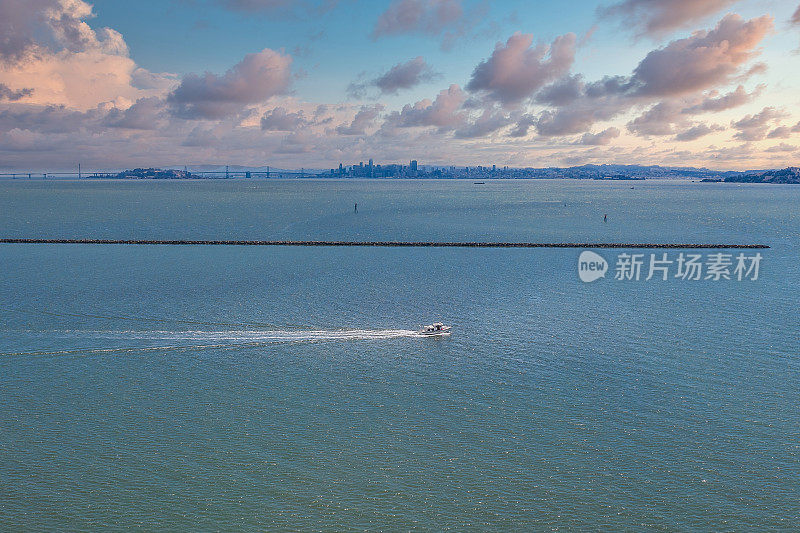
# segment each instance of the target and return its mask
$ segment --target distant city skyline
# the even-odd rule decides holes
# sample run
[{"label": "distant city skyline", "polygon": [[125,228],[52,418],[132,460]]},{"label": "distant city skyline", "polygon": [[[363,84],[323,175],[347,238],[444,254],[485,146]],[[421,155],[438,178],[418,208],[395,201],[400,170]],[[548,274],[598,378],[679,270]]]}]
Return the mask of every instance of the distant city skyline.
[{"label": "distant city skyline", "polygon": [[364,161],[366,175],[374,177],[377,162],[412,166],[412,161],[440,166],[563,167],[602,163],[702,167],[739,170],[800,166],[800,2],[796,0],[660,0],[575,1],[569,10],[550,2],[455,0],[179,0],[127,2],[68,0],[0,0],[0,171],[74,170],[78,163],[95,170],[158,166],[234,164],[288,168],[338,169],[340,162]]},{"label": "distant city skyline", "polygon": [[679,179],[706,182],[723,182],[787,184],[800,184],[800,166],[777,169],[752,169],[741,171],[700,168],[687,166],[675,167],[606,164],[596,165],[591,164],[569,167],[549,167],[543,168],[488,165],[424,165],[413,159],[407,164],[375,162],[371,160],[350,164],[339,163],[338,167],[325,170],[310,168],[288,169],[268,166],[210,165],[174,167],[170,168],[142,167],[131,169],[86,169],[79,166],[71,171],[14,171],[0,172],[0,180],[118,179],[133,180],[252,179],[296,179],[300,178],[347,179],[443,179],[466,180],[540,179],[595,180],[609,181],[628,180]]}]

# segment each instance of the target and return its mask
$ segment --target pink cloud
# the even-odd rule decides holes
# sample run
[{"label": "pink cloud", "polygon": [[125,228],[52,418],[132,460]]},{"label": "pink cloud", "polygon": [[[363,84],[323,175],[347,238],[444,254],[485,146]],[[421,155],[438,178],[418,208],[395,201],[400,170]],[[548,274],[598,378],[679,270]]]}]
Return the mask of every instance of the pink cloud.
[{"label": "pink cloud", "polygon": [[291,79],[292,57],[266,48],[258,53],[249,54],[221,76],[208,72],[202,75],[192,74],[185,75],[179,86],[169,94],[167,100],[176,115],[192,119],[217,119],[232,116],[242,111],[247,105],[261,103],[273,96],[287,92]]},{"label": "pink cloud", "polygon": [[109,28],[92,29],[85,20],[94,17],[92,6],[83,0],[3,0],[0,4],[0,60],[7,62],[19,61],[28,58],[33,54],[54,53],[63,50],[74,53],[93,51],[116,55],[127,55],[128,51],[124,40],[118,32]]},{"label": "pink cloud", "polygon": [[685,118],[680,115],[683,108],[683,102],[676,100],[667,100],[658,103],[628,123],[628,130],[635,134],[644,136],[655,135],[669,135],[674,133],[674,121]]},{"label": "pink cloud", "polygon": [[[5,86],[21,90],[31,89],[31,93],[25,95],[25,102],[46,105],[63,105],[85,110],[110,102],[117,106],[127,107],[140,98],[162,93],[171,81],[138,67],[128,54],[127,44],[120,33],[110,28],[93,29],[86,21],[94,16],[91,5],[81,0],[3,0],[0,4],[0,79]],[[133,80],[136,72],[141,76],[147,73],[155,80],[151,87],[138,87]]]},{"label": "pink cloud", "polygon": [[606,7],[600,8],[599,13],[605,17],[621,17],[626,28],[637,28],[641,35],[647,34],[657,36],[661,36],[679,28],[686,27],[716,13],[738,0],[625,0]]},{"label": "pink cloud", "polygon": [[260,120],[261,129],[265,131],[294,131],[298,128],[307,124],[303,111],[289,112],[283,107],[279,106],[265,113]]},{"label": "pink cloud", "polygon": [[635,69],[633,76],[639,94],[657,96],[680,95],[730,82],[741,66],[758,53],[757,46],[773,26],[773,17],[765,16],[746,21],[737,15],[726,15],[712,31],[697,31],[690,37],[673,41],[663,48],[650,52]]},{"label": "pink cloud", "polygon": [[615,127],[610,127],[605,130],[595,134],[588,132],[583,135],[579,144],[593,146],[602,146],[611,144],[613,140],[620,136],[620,130]]},{"label": "pink cloud", "polygon": [[347,91],[349,96],[359,99],[365,97],[369,88],[377,88],[381,95],[388,94],[396,94],[403,89],[409,89],[426,82],[431,81],[440,77],[427,63],[421,55],[408,61],[396,64],[383,74],[372,80],[361,82],[354,82],[349,85]]},{"label": "pink cloud", "polygon": [[498,43],[491,56],[476,67],[466,88],[472,92],[483,92],[493,99],[508,104],[517,103],[531,96],[545,84],[567,73],[574,62],[576,46],[576,35],[571,33],[557,37],[550,46],[542,44],[533,47],[533,35],[516,33],[507,40],[505,45]]},{"label": "pink cloud", "polygon": [[423,33],[433,35],[439,35],[448,27],[458,22],[463,17],[464,13],[460,0],[394,0],[387,9],[378,18],[371,34],[373,38],[408,33]]},{"label": "pink cloud", "polygon": [[608,120],[635,107],[649,105],[654,106],[629,123],[628,129],[640,135],[666,135],[674,133],[674,124],[687,121],[680,114],[718,111],[752,98],[760,89],[749,95],[742,88],[722,97],[710,96],[704,101],[698,101],[700,94],[741,79],[748,74],[741,74],[743,66],[758,54],[758,45],[772,27],[772,18],[767,16],[746,21],[737,15],[727,15],[713,30],[696,32],[690,37],[673,41],[647,55],[634,70],[631,76],[606,77],[597,82],[585,83],[580,76],[570,76],[545,87],[533,99],[556,108],[542,111],[536,121],[537,132],[546,136],[557,136],[584,132],[597,121]]},{"label": "pink cloud", "polygon": [[770,153],[779,153],[792,152],[798,150],[798,146],[789,145],[785,143],[781,143],[766,149],[765,152]]},{"label": "pink cloud", "polygon": [[715,132],[724,131],[724,127],[717,125],[711,125],[700,123],[680,132],[675,136],[675,140],[681,142],[693,141]]},{"label": "pink cloud", "polygon": [[10,89],[6,84],[0,83],[0,101],[17,101],[32,95],[34,89],[26,88],[14,90]]},{"label": "pink cloud", "polygon": [[776,124],[782,119],[789,115],[783,111],[779,110],[774,107],[765,107],[759,113],[752,115],[747,115],[738,121],[734,121],[731,125],[740,131],[735,136],[737,139],[745,141],[757,141],[765,139],[768,134],[770,124]]},{"label": "pink cloud", "polygon": [[140,98],[135,104],[125,110],[121,110],[114,108],[110,110],[104,120],[104,124],[109,127],[130,129],[135,130],[151,130],[158,127],[164,108],[164,104],[162,99],[157,97]]},{"label": "pink cloud", "polygon": [[464,125],[455,131],[456,138],[462,138],[466,139],[483,137],[511,124],[511,119],[502,109],[490,108],[486,108],[476,119]]},{"label": "pink cloud", "polygon": [[87,131],[94,133],[101,130],[101,120],[105,111],[98,108],[92,109],[85,112],[67,108],[63,106],[42,106],[26,104],[16,104],[0,110],[0,132],[8,132],[15,130],[34,132],[38,134],[67,134],[71,132],[77,135],[82,132]]},{"label": "pink cloud", "polygon": [[734,108],[745,104],[751,101],[762,92],[764,85],[758,87],[749,94],[741,84],[735,90],[723,95],[718,95],[716,91],[708,96],[700,103],[683,110],[683,113],[690,114],[708,112],[718,112]]},{"label": "pink cloud", "polygon": [[453,84],[447,89],[440,92],[433,101],[426,99],[417,102],[413,105],[405,105],[399,113],[395,112],[387,118],[387,124],[402,127],[435,127],[442,131],[448,131],[460,126],[465,122],[466,116],[461,110],[466,96],[458,85]]},{"label": "pink cloud", "polygon": [[425,61],[423,57],[419,56],[411,60],[394,65],[390,70],[375,80],[374,84],[380,90],[382,94],[395,94],[401,89],[409,89],[421,83],[434,79],[437,75]]},{"label": "pink cloud", "polygon": [[[334,103],[300,102],[287,94],[291,86],[291,56],[270,50],[250,55],[224,73],[189,74],[183,77],[148,72],[129,58],[126,41],[113,29],[90,27],[91,7],[81,0],[0,0],[0,29],[10,27],[4,13],[12,16],[14,31],[0,32],[0,160],[9,167],[29,167],[32,163],[53,168],[79,157],[83,164],[110,167],[140,164],[144,153],[148,164],[165,165],[214,161],[321,167],[342,160],[379,154],[382,160],[405,160],[409,153],[428,161],[480,163],[488,158],[522,164],[558,164],[599,160],[705,162],[732,165],[745,159],[749,165],[766,159],[758,144],[728,152],[675,150],[674,142],[693,141],[724,128],[692,120],[699,113],[716,113],[751,102],[760,92],[735,86],[762,68],[751,63],[772,20],[767,17],[747,21],[735,16],[726,17],[716,28],[668,43],[647,55],[629,76],[609,76],[590,82],[571,72],[576,38],[567,33],[550,44],[534,44],[532,36],[516,34],[475,67],[467,94],[455,84],[435,95],[385,114],[382,104],[360,107]],[[782,114],[775,110],[747,116],[732,124],[740,139],[782,139],[800,131],[800,125],[781,126]],[[397,64],[372,80],[370,86],[389,94],[425,81],[429,66],[421,57]],[[446,9],[462,2],[417,1],[424,13],[401,31],[443,36],[447,30],[427,25],[440,16],[450,30],[464,24],[465,15],[452,16]],[[595,125],[634,112],[636,135],[672,135],[660,150],[636,139],[614,142],[621,134],[619,125]],[[244,0],[232,8],[247,10],[270,9],[276,3]],[[500,136],[525,137],[533,127],[542,136],[563,139],[500,140]],[[414,2],[396,1],[393,6],[414,6]],[[648,146],[630,149],[629,141]],[[493,137],[492,142],[476,142],[480,137]],[[569,146],[568,152],[552,147]],[[441,14],[431,9],[444,6]]]},{"label": "pink cloud", "polygon": [[367,129],[375,125],[375,123],[384,107],[381,103],[370,106],[363,106],[356,114],[352,121],[348,124],[342,124],[336,128],[337,133],[344,135],[365,135]]}]

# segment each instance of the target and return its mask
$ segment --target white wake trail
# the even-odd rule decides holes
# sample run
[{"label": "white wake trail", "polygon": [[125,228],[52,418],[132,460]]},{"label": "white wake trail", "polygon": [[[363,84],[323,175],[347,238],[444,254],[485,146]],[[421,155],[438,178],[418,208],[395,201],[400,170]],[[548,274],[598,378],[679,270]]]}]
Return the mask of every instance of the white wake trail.
[{"label": "white wake trail", "polygon": [[[420,337],[417,331],[411,330],[385,329],[380,330],[360,329],[342,329],[340,330],[222,330],[202,331],[196,330],[174,331],[151,331],[135,330],[121,331],[99,330],[66,330],[46,332],[51,339],[54,334],[64,339],[96,339],[100,345],[106,340],[106,346],[94,347],[77,347],[70,349],[0,353],[1,356],[96,354],[120,352],[188,350],[197,349],[228,349],[256,347],[286,343],[301,343],[370,340],[379,340]],[[112,346],[118,343],[125,343],[125,346]],[[137,340],[141,345],[133,345]]]},{"label": "white wake trail", "polygon": [[139,330],[82,332],[84,337],[93,336],[99,338],[121,340],[150,340],[173,341],[209,342],[248,342],[271,341],[290,341],[288,342],[387,339],[419,336],[417,332],[413,330],[385,329],[381,330],[359,329],[343,329],[341,330],[221,330],[201,331],[197,330],[175,331],[143,331]]}]

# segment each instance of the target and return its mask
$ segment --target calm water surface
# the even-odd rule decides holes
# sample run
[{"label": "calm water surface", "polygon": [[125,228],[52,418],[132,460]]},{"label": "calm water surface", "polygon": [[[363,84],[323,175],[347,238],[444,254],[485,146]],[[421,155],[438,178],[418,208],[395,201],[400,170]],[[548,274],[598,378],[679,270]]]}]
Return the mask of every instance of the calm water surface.
[{"label": "calm water surface", "polygon": [[[39,531],[137,527],[146,530],[397,530],[598,529],[719,530],[794,529],[800,520],[800,321],[800,187],[673,182],[491,181],[485,185],[444,181],[239,181],[177,182],[58,182],[0,181],[0,235],[5,237],[251,239],[474,240],[768,243],[758,281],[579,281],[576,266],[580,250],[286,248],[51,245],[0,245],[0,529]],[[418,339],[412,330],[436,319],[455,325],[450,339]],[[600,251],[613,264],[618,251]]]}]

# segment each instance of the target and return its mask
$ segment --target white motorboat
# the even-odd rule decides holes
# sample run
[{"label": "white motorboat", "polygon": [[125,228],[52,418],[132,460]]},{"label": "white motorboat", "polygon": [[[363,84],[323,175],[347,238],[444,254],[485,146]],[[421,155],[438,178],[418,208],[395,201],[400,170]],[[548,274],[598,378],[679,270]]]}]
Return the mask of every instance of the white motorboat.
[{"label": "white motorboat", "polygon": [[441,323],[433,323],[433,324],[425,326],[417,332],[423,336],[447,336],[451,334],[451,327],[445,325]]}]

